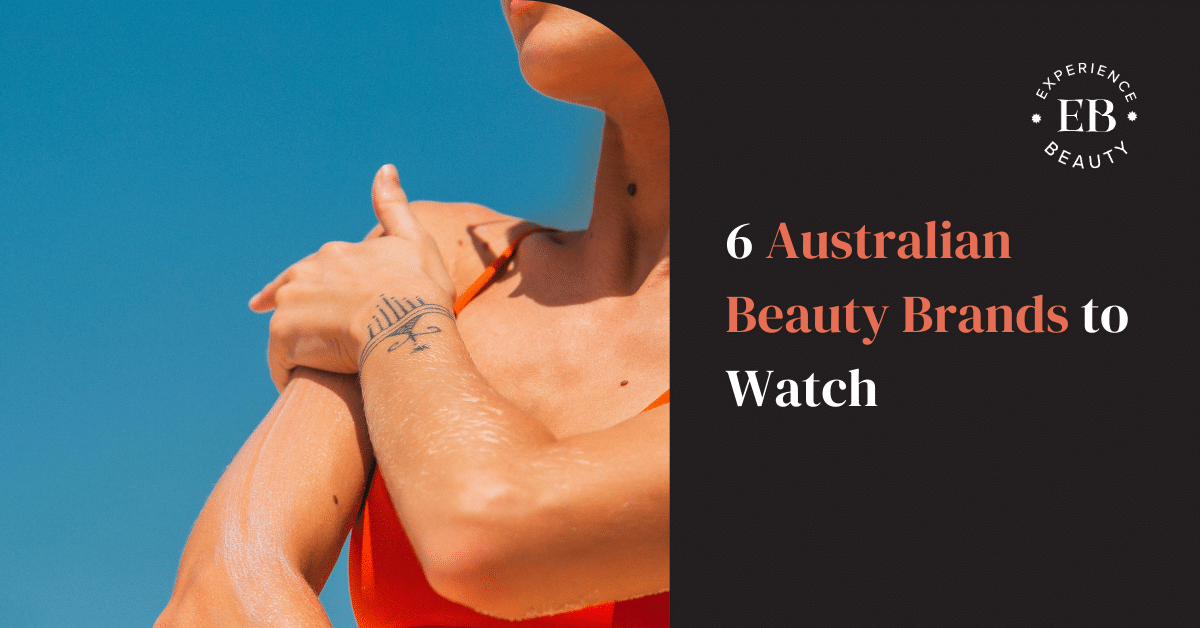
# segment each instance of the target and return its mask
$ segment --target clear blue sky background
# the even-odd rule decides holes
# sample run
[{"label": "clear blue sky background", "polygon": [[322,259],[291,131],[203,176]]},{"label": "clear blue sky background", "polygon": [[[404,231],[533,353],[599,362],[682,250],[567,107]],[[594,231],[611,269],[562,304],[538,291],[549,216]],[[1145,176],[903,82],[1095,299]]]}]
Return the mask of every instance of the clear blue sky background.
[{"label": "clear blue sky background", "polygon": [[[302,3],[62,3],[0,3],[0,302],[0,625],[148,627],[167,600],[185,537],[213,484],[276,397],[264,360],[268,318],[250,313],[245,301],[276,273],[328,240],[359,240],[373,224],[368,188],[378,166],[395,162],[410,198],[474,202],[562,227],[583,226],[589,209],[602,114],[541,97],[523,82],[498,1],[468,2]],[[353,626],[343,561],[322,596],[336,626]]]}]

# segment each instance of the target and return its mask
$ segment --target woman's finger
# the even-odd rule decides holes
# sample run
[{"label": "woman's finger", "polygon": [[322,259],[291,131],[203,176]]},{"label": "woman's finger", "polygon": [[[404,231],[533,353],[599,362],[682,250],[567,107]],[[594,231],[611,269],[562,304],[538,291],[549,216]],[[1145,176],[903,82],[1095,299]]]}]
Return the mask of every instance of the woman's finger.
[{"label": "woman's finger", "polygon": [[292,265],[265,286],[256,294],[251,298],[248,304],[251,310],[257,313],[263,313],[275,309],[276,305],[275,300],[275,294],[279,288],[291,280],[294,273],[295,265]]},{"label": "woman's finger", "polygon": [[277,307],[276,294],[279,289],[290,281],[295,278],[296,267],[302,263],[314,257],[316,252],[303,258],[290,266],[252,297],[249,302],[250,309],[257,313],[264,313]]},{"label": "woman's finger", "polygon": [[397,170],[393,165],[387,164],[378,171],[374,180],[372,190],[372,200],[376,215],[386,235],[403,235],[415,228],[417,224],[415,218],[411,213],[406,195],[400,185]]}]

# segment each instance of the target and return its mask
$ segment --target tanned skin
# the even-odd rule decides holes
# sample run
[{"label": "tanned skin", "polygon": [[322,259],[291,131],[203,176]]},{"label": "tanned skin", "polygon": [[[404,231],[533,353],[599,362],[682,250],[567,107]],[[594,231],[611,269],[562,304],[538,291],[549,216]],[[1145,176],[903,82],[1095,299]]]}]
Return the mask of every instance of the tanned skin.
[{"label": "tanned skin", "polygon": [[504,4],[529,84],[549,96],[603,109],[606,117],[591,223],[581,232],[541,232],[525,238],[510,267],[455,318],[452,302],[528,224],[477,205],[408,202],[393,167],[377,172],[371,196],[381,225],[361,244],[332,243],[287,270],[250,301],[256,312],[274,309],[268,362],[282,396],[225,472],[206,504],[186,544],[173,596],[155,626],[330,626],[317,597],[360,510],[368,478],[377,464],[391,490],[396,509],[432,586],[443,596],[491,615],[515,619],[656,593],[669,588],[669,405],[639,413],[669,386],[669,136],[665,108],[650,73],[625,43],[598,23],[565,8],[537,3],[514,13]]}]

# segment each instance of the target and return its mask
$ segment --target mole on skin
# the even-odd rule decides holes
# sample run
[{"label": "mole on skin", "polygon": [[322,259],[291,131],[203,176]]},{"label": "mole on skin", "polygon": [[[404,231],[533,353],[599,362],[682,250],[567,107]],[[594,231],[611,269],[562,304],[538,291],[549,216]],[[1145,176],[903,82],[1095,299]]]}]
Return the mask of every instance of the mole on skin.
[{"label": "mole on skin", "polygon": [[628,183],[627,190],[628,194],[632,196],[636,194],[637,188],[636,183]]},{"label": "mole on skin", "polygon": [[338,499],[336,495],[333,495],[333,502],[336,504],[334,505],[338,504]]},{"label": "mole on skin", "polygon": [[628,380],[623,380],[620,382],[620,386],[625,386],[629,383]]}]

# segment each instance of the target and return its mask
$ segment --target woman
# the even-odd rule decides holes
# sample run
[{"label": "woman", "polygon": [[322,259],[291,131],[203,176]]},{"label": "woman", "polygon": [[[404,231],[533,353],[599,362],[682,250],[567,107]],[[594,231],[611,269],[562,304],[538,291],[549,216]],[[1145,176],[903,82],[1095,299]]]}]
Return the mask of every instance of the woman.
[{"label": "woman", "polygon": [[579,233],[545,230],[474,204],[408,203],[392,166],[377,172],[371,195],[380,224],[362,244],[331,243],[287,270],[250,301],[254,311],[272,310],[269,363],[281,397],[224,474],[199,516],[184,551],[173,595],[157,626],[221,625],[329,626],[317,598],[351,529],[351,592],[360,626],[486,626],[529,617],[531,626],[665,625],[669,562],[669,388],[669,136],[665,109],[655,82],[636,54],[611,31],[577,12],[544,3],[504,0],[526,81],[547,96],[604,110],[606,117],[591,222]]}]

